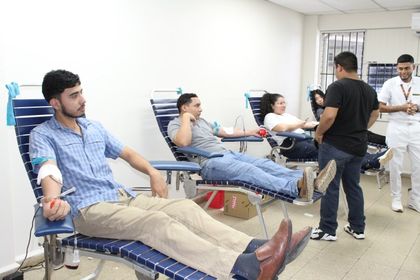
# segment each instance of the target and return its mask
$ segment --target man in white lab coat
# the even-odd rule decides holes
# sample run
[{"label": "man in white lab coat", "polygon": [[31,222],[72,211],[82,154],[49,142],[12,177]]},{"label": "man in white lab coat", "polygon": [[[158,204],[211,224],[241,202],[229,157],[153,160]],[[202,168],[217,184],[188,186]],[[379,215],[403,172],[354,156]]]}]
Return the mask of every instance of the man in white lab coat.
[{"label": "man in white lab coat", "polygon": [[409,194],[408,203],[408,207],[420,213],[420,115],[419,111],[420,107],[420,77],[412,76],[415,69],[414,58],[408,54],[402,54],[397,61],[397,71],[399,75],[386,81],[383,86],[378,98],[380,105],[380,111],[389,113],[389,122],[386,135],[387,145],[393,149],[393,157],[390,162],[390,182],[392,198],[391,209],[396,212],[403,212],[403,208],[401,200],[401,176],[404,154],[407,150],[409,154],[411,162],[411,183],[412,189]]}]

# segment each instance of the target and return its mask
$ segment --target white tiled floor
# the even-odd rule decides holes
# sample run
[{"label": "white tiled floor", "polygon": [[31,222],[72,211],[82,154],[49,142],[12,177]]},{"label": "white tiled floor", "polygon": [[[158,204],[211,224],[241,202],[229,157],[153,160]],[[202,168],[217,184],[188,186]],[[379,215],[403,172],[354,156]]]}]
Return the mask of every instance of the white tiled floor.
[{"label": "white tiled floor", "polygon": [[[318,241],[311,241],[303,252],[293,263],[289,264],[281,275],[281,279],[300,279],[304,280],[317,279],[327,280],[332,279],[393,279],[416,280],[420,279],[420,214],[412,210],[405,208],[404,213],[391,212],[390,205],[389,185],[380,190],[376,187],[374,177],[362,176],[362,184],[365,196],[366,220],[366,239],[361,241],[355,239],[341,229],[346,223],[342,206],[339,211],[339,219],[338,240],[334,242]],[[319,219],[319,203],[309,207],[287,206],[295,230],[299,229],[306,225],[317,226]],[[223,215],[220,210],[211,210],[212,216],[237,229],[254,236],[262,237],[257,217],[247,220],[243,220]],[[98,261],[82,257],[81,265],[78,270],[72,271],[64,268],[54,272],[53,279],[79,279],[93,271]],[[107,262],[104,270],[100,275],[99,279],[136,279],[133,271],[120,263]],[[272,235],[283,217],[280,202],[275,202],[265,209],[264,214],[269,231]],[[25,274],[25,279],[42,279],[42,271],[32,271]],[[404,179],[403,205],[406,205],[409,180]],[[162,275],[160,279],[166,279]]]}]

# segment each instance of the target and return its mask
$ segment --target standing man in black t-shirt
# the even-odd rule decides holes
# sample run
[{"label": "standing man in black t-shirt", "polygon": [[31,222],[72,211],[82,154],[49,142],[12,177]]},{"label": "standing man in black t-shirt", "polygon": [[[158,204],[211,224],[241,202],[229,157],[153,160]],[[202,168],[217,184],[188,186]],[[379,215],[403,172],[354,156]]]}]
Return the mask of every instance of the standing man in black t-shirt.
[{"label": "standing man in black t-shirt", "polygon": [[361,163],[367,149],[367,130],[376,120],[379,114],[377,96],[375,90],[360,79],[357,73],[357,58],[352,52],[342,52],[334,58],[336,81],[329,85],[326,93],[325,108],[315,135],[316,140],[320,144],[319,151],[319,167],[323,168],[329,160],[334,159],[337,164],[336,176],[330,184],[321,202],[319,227],[313,230],[311,239],[333,241],[337,239],[336,235],[340,180],[341,178],[349,208],[348,223],[343,229],[357,239],[364,239],[365,220],[363,192],[359,184]]}]

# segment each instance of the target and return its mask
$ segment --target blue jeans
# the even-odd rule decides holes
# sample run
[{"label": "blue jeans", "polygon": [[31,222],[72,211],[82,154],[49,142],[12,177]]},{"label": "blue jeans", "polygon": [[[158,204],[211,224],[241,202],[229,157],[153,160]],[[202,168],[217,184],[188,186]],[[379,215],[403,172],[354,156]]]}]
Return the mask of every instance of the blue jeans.
[{"label": "blue jeans", "polygon": [[329,234],[335,235],[338,224],[337,221],[337,213],[339,201],[340,178],[342,181],[343,187],[346,197],[349,209],[348,220],[353,230],[357,232],[364,232],[365,225],[364,206],[364,199],[362,190],[359,184],[360,182],[360,170],[363,157],[352,155],[342,151],[327,143],[322,143],[319,148],[319,163],[320,169],[324,168],[329,161],[333,159],[336,161],[337,167],[337,171],[335,177],[328,187],[326,192],[321,201],[320,219],[319,228]]},{"label": "blue jeans", "polygon": [[387,150],[384,151],[372,154],[366,153],[362,161],[361,171],[364,171],[370,169],[379,169],[380,167],[379,157],[385,154]]},{"label": "blue jeans", "polygon": [[294,197],[298,196],[297,182],[303,177],[303,170],[292,170],[281,166],[267,159],[253,157],[245,154],[229,151],[222,157],[209,159],[202,168],[201,175],[204,179],[211,180],[238,180],[250,183],[278,192],[284,193]]}]

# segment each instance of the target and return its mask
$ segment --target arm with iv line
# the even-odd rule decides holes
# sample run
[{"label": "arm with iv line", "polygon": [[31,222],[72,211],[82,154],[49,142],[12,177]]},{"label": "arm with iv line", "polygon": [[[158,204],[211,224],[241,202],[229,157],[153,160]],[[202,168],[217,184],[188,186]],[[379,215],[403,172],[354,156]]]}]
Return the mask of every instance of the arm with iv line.
[{"label": "arm with iv line", "polygon": [[259,132],[261,128],[257,128],[249,130],[242,130],[238,128],[228,127],[221,127],[218,132],[216,136],[223,138],[237,137],[248,136],[260,136]]},{"label": "arm with iv line", "polygon": [[42,163],[39,169],[37,183],[41,184],[44,196],[41,200],[43,211],[43,216],[51,221],[62,220],[69,214],[70,210],[70,205],[65,201],[60,198],[62,196],[61,192],[62,184],[61,174],[54,160],[48,160]]},{"label": "arm with iv line", "polygon": [[247,136],[254,136],[261,137],[261,131],[260,133],[261,128],[257,128],[249,130],[245,130],[245,127],[243,123],[243,129],[238,128],[237,129],[236,124],[238,117],[235,123],[235,127],[228,127],[222,126],[217,122],[216,121],[212,124],[211,125],[213,130],[213,134],[218,137],[223,138],[231,138]]}]

